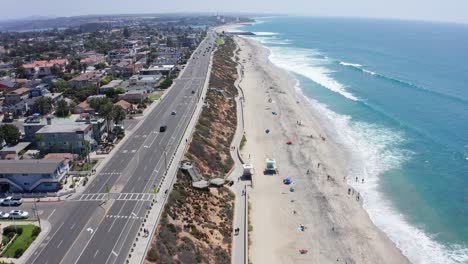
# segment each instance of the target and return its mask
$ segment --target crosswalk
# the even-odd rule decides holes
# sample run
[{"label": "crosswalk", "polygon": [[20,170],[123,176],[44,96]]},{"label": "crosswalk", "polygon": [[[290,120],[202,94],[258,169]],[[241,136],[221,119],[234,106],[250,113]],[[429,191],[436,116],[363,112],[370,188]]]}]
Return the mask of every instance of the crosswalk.
[{"label": "crosswalk", "polygon": [[104,217],[108,218],[121,219],[129,219],[142,220],[145,218],[143,217],[134,216],[122,215],[107,215]]},{"label": "crosswalk", "polygon": [[155,194],[145,193],[91,193],[87,194],[82,194],[75,198],[75,200],[80,201],[101,201],[107,200],[130,201],[151,201],[155,198]]}]

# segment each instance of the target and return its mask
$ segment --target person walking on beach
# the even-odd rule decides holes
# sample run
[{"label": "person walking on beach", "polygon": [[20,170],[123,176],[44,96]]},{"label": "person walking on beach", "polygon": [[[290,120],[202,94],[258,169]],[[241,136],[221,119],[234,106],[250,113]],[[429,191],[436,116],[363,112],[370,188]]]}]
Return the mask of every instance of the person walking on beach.
[{"label": "person walking on beach", "polygon": [[362,180],[362,183],[364,183],[364,177]]},{"label": "person walking on beach", "polygon": [[358,181],[358,177],[357,176],[355,181],[357,182]]},{"label": "person walking on beach", "polygon": [[348,188],[348,194],[349,196],[351,192],[351,188]]},{"label": "person walking on beach", "polygon": [[356,199],[358,202],[360,198],[360,194],[358,192]]},{"label": "person walking on beach", "polygon": [[306,174],[310,174],[310,169],[308,169],[306,173]]}]

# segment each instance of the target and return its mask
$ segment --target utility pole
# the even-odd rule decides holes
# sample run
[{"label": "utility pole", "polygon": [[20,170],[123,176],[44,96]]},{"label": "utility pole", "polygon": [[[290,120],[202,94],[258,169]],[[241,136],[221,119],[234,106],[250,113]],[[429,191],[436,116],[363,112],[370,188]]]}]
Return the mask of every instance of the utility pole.
[{"label": "utility pole", "polygon": [[38,212],[36,200],[36,198],[34,198],[35,213],[38,221],[39,226],[41,229],[41,225],[40,218]]}]

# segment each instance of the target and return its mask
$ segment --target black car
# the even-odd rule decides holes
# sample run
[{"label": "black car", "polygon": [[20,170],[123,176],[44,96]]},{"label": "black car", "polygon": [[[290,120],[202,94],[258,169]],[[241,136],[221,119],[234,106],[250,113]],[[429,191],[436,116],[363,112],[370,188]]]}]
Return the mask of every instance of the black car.
[{"label": "black car", "polygon": [[162,132],[165,132],[167,129],[167,125],[163,125],[165,126],[160,126],[160,130],[158,131]]}]

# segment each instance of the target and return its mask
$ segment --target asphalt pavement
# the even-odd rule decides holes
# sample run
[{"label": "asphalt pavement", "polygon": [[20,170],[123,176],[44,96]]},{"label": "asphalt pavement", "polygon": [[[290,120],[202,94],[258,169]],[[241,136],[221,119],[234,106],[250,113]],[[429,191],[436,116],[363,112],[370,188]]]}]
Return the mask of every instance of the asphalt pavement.
[{"label": "asphalt pavement", "polygon": [[[39,263],[43,264],[60,263],[124,263],[127,258],[131,245],[142,223],[150,201],[146,199],[138,200],[139,194],[151,194],[161,181],[167,168],[169,161],[183,137],[186,126],[190,122],[207,75],[211,50],[206,52],[208,46],[214,46],[215,36],[210,35],[202,42],[173,86],[161,100],[157,106],[134,128],[133,132],[123,144],[113,155],[91,182],[84,193],[72,201],[63,202],[55,206],[54,211],[50,220],[52,227],[50,233],[38,247],[26,263]],[[129,193],[128,198],[117,200],[111,199],[107,200],[107,191],[114,193]],[[159,132],[159,127],[166,124],[168,129],[164,132]],[[88,199],[88,197],[97,197],[97,199]],[[48,209],[49,215],[53,212]],[[176,114],[172,115],[173,110]]]}]

